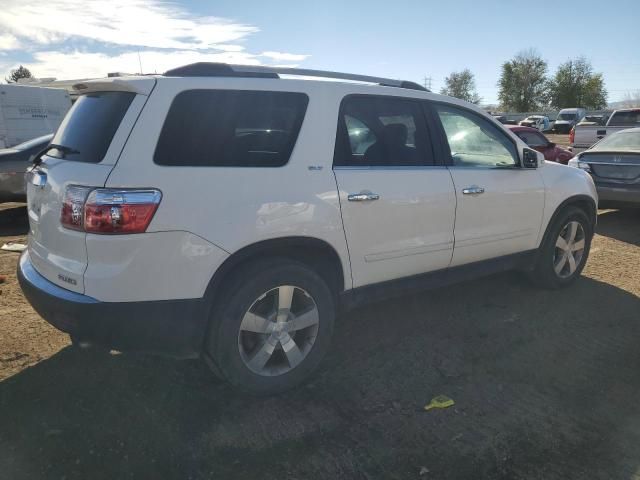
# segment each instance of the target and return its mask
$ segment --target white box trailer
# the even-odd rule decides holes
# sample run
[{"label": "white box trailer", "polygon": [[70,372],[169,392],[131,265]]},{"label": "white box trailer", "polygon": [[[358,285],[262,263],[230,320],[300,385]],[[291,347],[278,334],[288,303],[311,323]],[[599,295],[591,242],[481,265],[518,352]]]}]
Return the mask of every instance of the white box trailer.
[{"label": "white box trailer", "polygon": [[72,103],[67,90],[61,89],[9,84],[1,84],[0,89],[0,148],[5,148],[13,146],[36,137],[55,132],[69,109]]}]

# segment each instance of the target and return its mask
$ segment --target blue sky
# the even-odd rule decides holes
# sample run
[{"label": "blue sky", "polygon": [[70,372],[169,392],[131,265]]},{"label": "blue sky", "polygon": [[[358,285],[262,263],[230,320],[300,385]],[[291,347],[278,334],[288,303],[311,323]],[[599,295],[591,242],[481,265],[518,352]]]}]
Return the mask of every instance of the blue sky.
[{"label": "blue sky", "polygon": [[145,72],[161,72],[173,66],[200,60],[277,65],[292,65],[408,79],[422,83],[425,76],[431,77],[433,90],[439,90],[449,72],[470,68],[476,77],[477,88],[485,103],[496,103],[500,64],[522,49],[534,48],[548,61],[550,71],[569,58],[584,54],[605,78],[610,101],[621,100],[626,93],[640,91],[640,0],[536,2],[490,0],[430,1],[281,1],[204,1],[167,2],[156,0],[3,0],[0,15],[0,74],[22,62],[39,77],[76,78],[103,76],[110,71],[139,71],[138,52]]}]

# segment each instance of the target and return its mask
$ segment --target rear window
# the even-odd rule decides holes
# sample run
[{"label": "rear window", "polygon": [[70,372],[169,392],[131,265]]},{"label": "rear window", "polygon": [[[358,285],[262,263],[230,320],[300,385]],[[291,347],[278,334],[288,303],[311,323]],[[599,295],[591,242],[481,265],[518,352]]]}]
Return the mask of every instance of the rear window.
[{"label": "rear window", "polygon": [[630,111],[618,112],[614,113],[609,122],[608,126],[628,126],[633,127],[640,126],[640,110]]},{"label": "rear window", "polygon": [[558,120],[563,120],[568,121],[575,120],[577,115],[574,113],[560,113],[558,116]]},{"label": "rear window", "polygon": [[177,95],[170,108],[159,138],[153,161],[158,165],[177,166],[246,167],[278,167],[287,164],[297,138],[309,99],[304,93],[280,92],[217,90],[188,90]]},{"label": "rear window", "polygon": [[135,95],[131,92],[98,92],[82,95],[78,98],[63,120],[51,143],[61,147],[60,149],[51,149],[48,154],[70,160],[88,163],[98,163],[102,161],[117,130]]}]

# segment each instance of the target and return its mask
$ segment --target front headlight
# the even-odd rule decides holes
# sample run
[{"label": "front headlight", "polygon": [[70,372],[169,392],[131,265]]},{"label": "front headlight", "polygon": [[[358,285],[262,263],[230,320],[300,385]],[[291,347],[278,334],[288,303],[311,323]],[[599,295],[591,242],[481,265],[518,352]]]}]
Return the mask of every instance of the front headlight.
[{"label": "front headlight", "polygon": [[589,173],[591,173],[591,169],[588,163],[578,160],[580,159],[573,158],[569,160],[568,165],[572,167],[579,168]]}]

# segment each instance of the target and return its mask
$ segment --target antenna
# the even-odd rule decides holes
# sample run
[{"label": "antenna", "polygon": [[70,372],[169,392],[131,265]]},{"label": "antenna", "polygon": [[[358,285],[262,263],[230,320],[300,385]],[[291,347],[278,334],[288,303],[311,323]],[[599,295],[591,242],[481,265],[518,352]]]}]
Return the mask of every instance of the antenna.
[{"label": "antenna", "polygon": [[142,68],[140,52],[138,49],[137,53],[139,62],[139,69],[141,76],[143,72],[142,69]]}]

